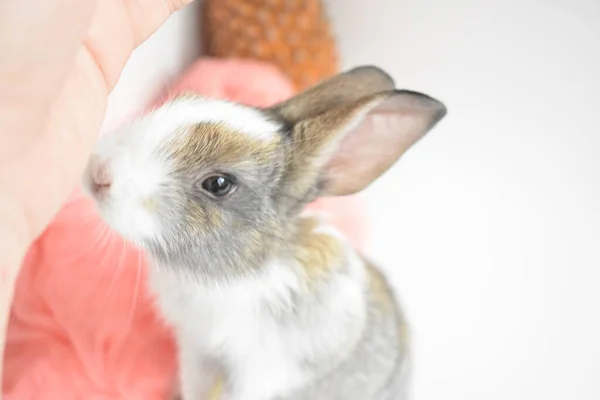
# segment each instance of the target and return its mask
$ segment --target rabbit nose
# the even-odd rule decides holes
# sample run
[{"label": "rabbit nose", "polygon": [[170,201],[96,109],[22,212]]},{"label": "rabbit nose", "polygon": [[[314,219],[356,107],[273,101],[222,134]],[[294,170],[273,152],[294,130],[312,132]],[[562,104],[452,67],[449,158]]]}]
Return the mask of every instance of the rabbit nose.
[{"label": "rabbit nose", "polygon": [[112,175],[105,160],[100,160],[96,158],[92,159],[91,178],[91,183],[93,194],[98,195],[108,192],[113,182]]}]

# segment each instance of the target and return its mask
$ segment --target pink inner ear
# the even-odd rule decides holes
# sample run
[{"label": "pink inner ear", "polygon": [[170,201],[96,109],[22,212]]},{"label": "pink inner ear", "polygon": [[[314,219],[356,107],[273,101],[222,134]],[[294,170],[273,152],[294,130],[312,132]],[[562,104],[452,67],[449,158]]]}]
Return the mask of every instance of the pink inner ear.
[{"label": "pink inner ear", "polygon": [[325,193],[329,195],[344,195],[351,194],[361,191],[384,173],[416,142],[426,133],[435,114],[433,109],[429,109],[415,103],[411,95],[393,95],[371,110],[357,126],[347,132],[340,142],[337,150],[323,169],[323,174],[325,182]]}]

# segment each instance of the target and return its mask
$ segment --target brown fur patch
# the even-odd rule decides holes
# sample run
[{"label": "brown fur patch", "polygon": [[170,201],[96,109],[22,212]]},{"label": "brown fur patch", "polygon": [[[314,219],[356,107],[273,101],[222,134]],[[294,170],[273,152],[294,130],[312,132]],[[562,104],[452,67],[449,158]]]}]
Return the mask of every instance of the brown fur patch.
[{"label": "brown fur patch", "polygon": [[[187,130],[184,134],[176,136],[173,140],[169,142],[165,150],[175,161],[175,173],[186,173],[193,172],[200,173],[205,168],[207,173],[214,172],[212,168],[222,168],[226,170],[230,168],[259,168],[267,163],[272,162],[274,154],[281,139],[278,135],[274,135],[272,140],[262,140],[230,128],[224,123],[201,123],[192,127],[182,128]],[[212,223],[211,227],[216,227],[220,221],[219,216],[212,213],[208,214],[203,208],[193,203],[189,203],[188,217],[200,223]]]},{"label": "brown fur patch", "polygon": [[379,309],[387,313],[394,312],[396,311],[396,304],[390,287],[384,275],[370,262],[366,262],[369,279],[369,286],[372,299],[379,305]]},{"label": "brown fur patch", "polygon": [[410,330],[408,325],[405,320],[401,320],[398,327],[399,333],[400,344],[401,348],[405,351],[407,351],[410,346]]},{"label": "brown fur patch", "polygon": [[223,379],[222,377],[219,377],[215,382],[207,398],[209,400],[218,400],[222,399],[224,390],[223,389],[224,384]]},{"label": "brown fur patch", "polygon": [[272,140],[262,140],[230,128],[225,123],[201,123],[189,128],[182,128],[189,130],[184,135],[177,135],[176,139],[170,142],[168,149],[176,161],[177,169],[186,170],[204,165],[237,165],[257,162],[259,163],[269,162],[280,140],[279,135],[274,135]]},{"label": "brown fur patch", "polygon": [[142,205],[147,211],[151,213],[157,210],[158,206],[157,200],[151,197],[146,198],[142,200]]},{"label": "brown fur patch", "polygon": [[255,254],[260,251],[260,248],[265,246],[263,236],[260,232],[256,231],[250,231],[245,233],[246,237],[246,241],[247,245],[243,248],[243,252],[244,256],[248,259],[252,259]]},{"label": "brown fur patch", "polygon": [[387,314],[395,314],[398,319],[397,326],[399,344],[401,349],[407,351],[410,345],[410,332],[409,327],[402,314],[394,294],[386,278],[378,268],[369,261],[363,258],[367,268],[369,279],[369,285],[371,298],[377,305],[378,309]]},{"label": "brown fur patch", "polygon": [[295,255],[296,260],[300,263],[306,274],[310,286],[322,281],[328,277],[335,271],[345,266],[345,246],[336,238],[328,234],[314,231],[322,224],[317,217],[305,217],[299,219],[297,235],[295,243],[297,244]]}]

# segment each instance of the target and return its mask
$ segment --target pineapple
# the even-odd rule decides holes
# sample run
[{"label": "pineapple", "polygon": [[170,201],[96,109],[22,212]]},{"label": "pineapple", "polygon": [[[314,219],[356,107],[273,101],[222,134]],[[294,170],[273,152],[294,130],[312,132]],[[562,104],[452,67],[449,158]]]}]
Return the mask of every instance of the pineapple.
[{"label": "pineapple", "polygon": [[205,50],[209,56],[225,58],[248,58],[270,62],[277,66],[292,80],[297,90],[302,90],[339,72],[336,44],[322,2],[317,0],[204,0],[203,26],[204,30]]}]

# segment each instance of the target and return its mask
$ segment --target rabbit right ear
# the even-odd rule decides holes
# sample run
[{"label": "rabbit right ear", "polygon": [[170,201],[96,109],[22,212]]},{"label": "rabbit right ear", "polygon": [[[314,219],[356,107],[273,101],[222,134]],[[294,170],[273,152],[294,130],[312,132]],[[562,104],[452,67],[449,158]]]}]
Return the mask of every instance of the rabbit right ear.
[{"label": "rabbit right ear", "polygon": [[337,76],[277,106],[273,110],[287,126],[290,137],[290,157],[286,179],[291,184],[294,197],[301,198],[303,194],[311,192],[319,196],[332,196],[352,194],[362,190],[385,172],[414,144],[438,123],[446,115],[446,108],[442,103],[424,94],[405,90],[395,90],[391,78],[379,69],[372,67],[362,67]]},{"label": "rabbit right ear", "polygon": [[302,120],[314,117],[332,109],[354,103],[366,97],[380,92],[391,91],[396,86],[393,80],[385,71],[373,66],[361,66],[342,73],[324,81],[273,107],[269,110],[290,125],[294,125]]}]

